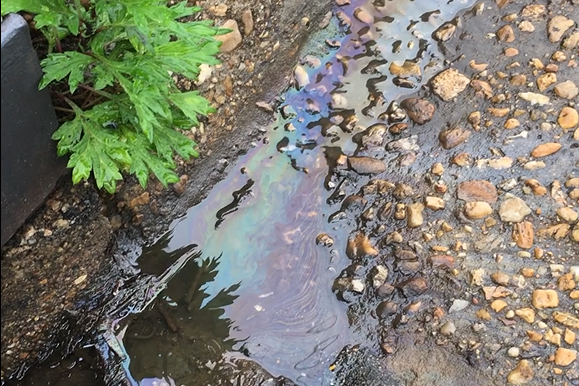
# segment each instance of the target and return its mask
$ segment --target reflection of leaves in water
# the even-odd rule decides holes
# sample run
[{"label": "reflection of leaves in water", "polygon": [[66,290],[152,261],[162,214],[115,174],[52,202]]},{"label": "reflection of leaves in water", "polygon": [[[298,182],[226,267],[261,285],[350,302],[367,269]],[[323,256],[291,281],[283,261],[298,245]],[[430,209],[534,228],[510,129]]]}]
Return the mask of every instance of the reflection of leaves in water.
[{"label": "reflection of leaves in water", "polygon": [[223,315],[225,311],[223,308],[224,306],[232,304],[234,300],[239,296],[232,294],[240,287],[240,283],[237,284],[233,285],[226,289],[223,289],[216,295],[206,304],[202,308],[202,310],[218,310],[220,314],[219,316]]},{"label": "reflection of leaves in water", "polygon": [[[209,296],[203,289],[206,283],[213,281],[218,273],[220,257],[191,260],[175,276],[164,290],[153,308],[138,315],[128,328],[124,344],[131,359],[129,368],[131,375],[138,380],[145,378],[170,376],[180,384],[205,384],[198,378],[204,376],[199,370],[208,369],[206,363],[220,361],[223,353],[230,351],[237,342],[229,337],[233,321],[224,317],[225,307],[231,304],[238,296],[233,293],[239,289],[239,283],[222,290],[205,303]],[[148,272],[161,270],[161,267],[173,261],[178,253],[166,251],[156,247],[154,259],[152,250],[147,251],[146,264]],[[205,375],[210,377],[210,371]]]},{"label": "reflection of leaves in water", "polygon": [[169,249],[169,244],[172,238],[172,231],[165,234],[156,242],[153,245],[143,248],[141,255],[138,259],[139,266],[144,273],[159,275],[164,272],[167,267],[175,262],[184,254],[198,246],[195,244],[187,245],[169,252],[166,251]]}]

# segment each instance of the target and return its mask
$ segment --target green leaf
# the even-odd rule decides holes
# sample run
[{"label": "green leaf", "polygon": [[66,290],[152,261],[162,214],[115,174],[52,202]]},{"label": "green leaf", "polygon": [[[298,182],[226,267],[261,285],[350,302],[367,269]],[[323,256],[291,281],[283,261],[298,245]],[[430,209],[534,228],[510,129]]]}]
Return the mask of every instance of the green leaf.
[{"label": "green leaf", "polygon": [[170,101],[174,104],[192,121],[194,125],[198,125],[198,115],[206,115],[215,112],[215,110],[206,99],[200,96],[197,91],[189,91],[191,92],[175,93],[171,93],[169,96]]},{"label": "green leaf", "polygon": [[79,31],[80,21],[77,15],[71,15],[65,23],[69,31],[75,36],[79,34]]},{"label": "green leaf", "polygon": [[91,73],[93,77],[93,87],[97,90],[101,90],[108,86],[112,86],[115,81],[114,75],[109,71],[105,65],[101,64],[97,64],[92,68]]},{"label": "green leaf", "polygon": [[57,129],[52,135],[52,139],[58,141],[57,152],[58,156],[62,156],[71,152],[74,147],[80,140],[82,136],[83,129],[82,128],[82,123],[77,119],[70,121],[66,122]]},{"label": "green leaf", "polygon": [[170,183],[175,183],[179,181],[179,178],[172,169],[176,167],[172,160],[169,162],[160,158],[151,148],[147,138],[140,134],[136,134],[132,141],[132,145],[129,150],[132,161],[130,172],[136,175],[139,182],[144,189],[146,186],[151,171],[165,187]]},{"label": "green leaf", "polygon": [[14,13],[22,11],[26,11],[32,13],[41,13],[55,10],[55,5],[62,2],[52,0],[1,0],[1,11],[2,15],[6,15],[10,13]]},{"label": "green leaf", "polygon": [[219,45],[217,41],[205,41],[202,45],[198,44],[193,46],[187,42],[181,41],[175,41],[162,45],[157,48],[155,57],[151,59],[156,61],[167,70],[176,72],[193,79],[196,79],[199,72],[199,66],[204,63],[207,64],[217,64],[218,62],[215,56],[219,51]]},{"label": "green leaf", "polygon": [[67,51],[48,55],[42,62],[44,74],[40,88],[66,79],[72,95],[82,83],[105,100],[85,112],[68,100],[75,113],[74,119],[63,123],[52,137],[58,141],[57,150],[59,155],[71,154],[68,165],[73,171],[73,182],[77,183],[93,176],[98,187],[113,193],[124,171],[132,172],[144,187],[152,173],[164,185],[179,181],[174,171],[176,154],[186,159],[197,156],[196,143],[174,128],[187,129],[199,123],[198,117],[215,111],[207,101],[195,91],[180,93],[172,77],[175,73],[195,81],[201,64],[217,64],[216,55],[219,51],[219,43],[214,36],[228,31],[214,27],[210,21],[180,21],[200,11],[200,7],[189,7],[185,0],[168,7],[166,0],[90,0],[88,10],[79,5],[79,0],[2,0],[2,10],[24,10],[36,14],[36,24],[46,36],[51,46],[62,41],[65,36],[81,35],[76,41],[78,49],[88,52]]},{"label": "green leaf", "polygon": [[196,157],[199,155],[196,149],[197,145],[195,142],[179,132],[173,129],[161,126],[161,128],[156,130],[155,142],[154,142],[158,155],[168,161],[172,161],[174,151],[188,161],[191,157]]},{"label": "green leaf", "polygon": [[44,73],[44,75],[40,83],[39,88],[41,89],[45,87],[53,81],[60,81],[69,75],[69,84],[70,92],[74,93],[79,83],[83,81],[85,68],[93,62],[93,58],[87,55],[72,51],[69,51],[64,53],[57,53],[49,54],[41,63]]},{"label": "green leaf", "polygon": [[55,13],[43,13],[35,16],[36,28],[40,29],[44,27],[59,27],[62,23],[63,15]]},{"label": "green leaf", "polygon": [[82,111],[77,106],[71,105],[77,114],[74,119],[62,125],[53,135],[53,139],[60,140],[57,146],[59,155],[63,155],[67,153],[72,153],[67,166],[73,169],[73,184],[88,179],[92,171],[98,188],[104,188],[112,194],[116,188],[116,181],[121,180],[122,176],[120,170],[130,165],[132,161],[128,151],[128,146],[118,130],[108,130],[103,127],[104,120],[111,116],[110,108],[112,104],[102,104],[88,111]]}]

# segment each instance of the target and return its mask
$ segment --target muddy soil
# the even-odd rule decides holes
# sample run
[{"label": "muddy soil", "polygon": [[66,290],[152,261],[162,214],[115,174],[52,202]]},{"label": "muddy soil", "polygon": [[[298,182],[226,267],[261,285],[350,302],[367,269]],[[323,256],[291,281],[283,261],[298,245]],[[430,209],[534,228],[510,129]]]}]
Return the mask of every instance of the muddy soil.
[{"label": "muddy soil", "polygon": [[260,134],[260,130],[271,121],[271,112],[264,106],[277,104],[275,98],[288,86],[288,76],[301,46],[312,31],[318,30],[331,5],[325,2],[309,3],[301,1],[284,2],[267,0],[254,3],[227,1],[202,1],[190,3],[203,7],[200,17],[213,20],[220,25],[229,20],[236,20],[243,40],[231,51],[220,54],[221,64],[204,73],[204,81],[198,85],[175,76],[184,89],[199,89],[218,110],[191,133],[200,146],[200,157],[190,162],[180,162],[181,183],[166,188],[152,180],[144,191],[133,178],[128,178],[113,196],[98,191],[91,181],[71,187],[70,176],[64,176],[53,193],[2,249],[2,334],[1,351],[3,380],[18,370],[22,371],[39,359],[44,359],[57,346],[59,333],[69,328],[65,311],[75,311],[91,303],[95,305],[108,297],[122,280],[135,274],[130,262],[140,254],[142,246],[160,236],[167,229],[168,224],[202,199],[210,188],[226,174],[232,162],[254,145]]}]

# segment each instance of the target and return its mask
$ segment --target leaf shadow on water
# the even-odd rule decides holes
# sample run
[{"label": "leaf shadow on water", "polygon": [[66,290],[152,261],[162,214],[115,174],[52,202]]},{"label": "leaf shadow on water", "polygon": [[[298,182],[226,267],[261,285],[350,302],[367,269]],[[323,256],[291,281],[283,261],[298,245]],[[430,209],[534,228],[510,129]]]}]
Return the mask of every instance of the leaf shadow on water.
[{"label": "leaf shadow on water", "polygon": [[[23,368],[22,374],[27,373],[25,378],[8,380],[5,384],[50,385],[66,386],[71,385],[147,385],[160,380],[165,380],[166,384],[173,384],[173,379],[178,380],[179,384],[206,384],[199,369],[210,370],[238,342],[228,337],[233,321],[223,317],[224,307],[233,303],[237,296],[233,294],[239,287],[240,283],[222,290],[209,301],[204,300],[210,296],[201,289],[208,282],[213,281],[217,274],[221,256],[203,259],[196,245],[190,245],[171,251],[166,251],[172,234],[168,233],[154,246],[144,250],[139,262],[140,274],[127,277],[113,277],[108,279],[117,281],[116,285],[110,285],[93,294],[92,300],[77,304],[77,311],[67,312],[59,329],[55,333],[60,344],[43,354],[40,361],[32,367]],[[109,326],[113,333],[107,337],[103,326]],[[111,345],[110,337],[116,337],[119,346]],[[105,288],[113,287],[113,291],[103,292]]]},{"label": "leaf shadow on water", "polygon": [[[124,344],[130,359],[125,367],[134,384],[147,385],[159,380],[181,384],[206,384],[213,376],[211,370],[223,359],[223,354],[232,350],[237,341],[230,338],[230,331],[234,321],[223,317],[225,307],[233,303],[237,296],[233,293],[240,288],[240,282],[220,291],[211,298],[203,289],[206,284],[214,280],[218,272],[221,255],[217,257],[199,258],[192,259],[179,270],[148,309],[137,315],[129,322],[124,339]],[[144,250],[139,262],[142,270],[156,275],[164,271],[165,267],[177,261],[182,251],[165,252],[171,236],[167,235],[152,247]]]}]

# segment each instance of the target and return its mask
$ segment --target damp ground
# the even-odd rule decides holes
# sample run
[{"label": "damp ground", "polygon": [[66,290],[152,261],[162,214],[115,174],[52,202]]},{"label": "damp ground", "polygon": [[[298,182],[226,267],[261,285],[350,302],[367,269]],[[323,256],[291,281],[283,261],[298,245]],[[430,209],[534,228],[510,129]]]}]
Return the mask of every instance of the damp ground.
[{"label": "damp ground", "polygon": [[[249,150],[235,162],[233,157],[219,163],[228,172],[206,195],[205,201],[183,213],[158,240],[141,250],[124,238],[113,254],[123,269],[117,298],[92,289],[96,303],[110,304],[109,322],[122,351],[85,334],[83,343],[95,343],[110,359],[104,373],[93,371],[100,354],[80,352],[62,362],[50,358],[56,384],[65,384],[67,376],[110,377],[115,370],[140,385],[163,381],[176,384],[431,385],[576,384],[579,380],[575,335],[578,329],[579,233],[577,217],[579,157],[577,119],[577,8],[570,2],[512,2],[449,2],[347,3],[335,7],[322,32],[300,51],[298,64],[291,71],[291,87],[273,99],[259,99],[259,106],[270,114]],[[131,295],[133,310],[117,299],[136,289],[160,289],[150,303],[141,299],[150,295]],[[146,287],[149,278],[161,276],[178,264],[179,269],[164,286]],[[95,327],[108,319],[69,315],[68,324],[96,320]],[[150,195],[141,194],[129,202],[130,206],[150,205]],[[28,382],[37,374],[46,377],[44,370],[31,370]]]}]

